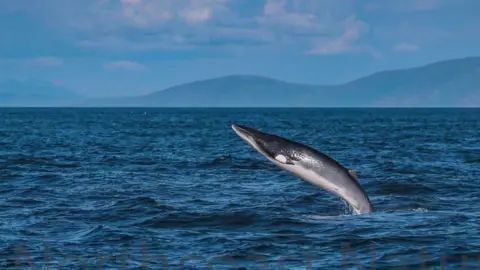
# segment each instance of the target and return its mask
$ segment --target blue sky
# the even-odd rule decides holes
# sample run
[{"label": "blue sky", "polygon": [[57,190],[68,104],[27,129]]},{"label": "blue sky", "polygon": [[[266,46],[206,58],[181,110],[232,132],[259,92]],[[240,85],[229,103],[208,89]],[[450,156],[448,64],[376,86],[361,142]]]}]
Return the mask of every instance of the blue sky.
[{"label": "blue sky", "polygon": [[146,93],[194,80],[233,74],[255,74],[295,82],[322,84],[342,83],[380,70],[410,67],[451,58],[480,55],[480,0],[252,0],[9,0],[0,0],[0,78],[42,79],[91,96],[133,95]]}]

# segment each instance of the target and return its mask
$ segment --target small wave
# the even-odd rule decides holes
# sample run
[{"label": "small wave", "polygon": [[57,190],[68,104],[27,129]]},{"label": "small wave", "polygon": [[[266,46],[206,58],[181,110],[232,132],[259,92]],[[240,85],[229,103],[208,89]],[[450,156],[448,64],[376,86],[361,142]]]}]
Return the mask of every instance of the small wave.
[{"label": "small wave", "polygon": [[412,183],[392,182],[387,183],[380,183],[378,184],[376,193],[380,195],[386,195],[393,194],[398,195],[421,194],[432,193],[436,191],[436,189],[429,186],[425,184],[419,183]]},{"label": "small wave", "polygon": [[416,209],[411,209],[412,211],[417,212],[428,212],[428,209],[424,208],[414,208]]},{"label": "small wave", "polygon": [[183,212],[171,212],[161,217],[157,217],[142,221],[139,225],[155,228],[174,227],[187,227],[210,226],[228,226],[226,227],[234,226],[246,226],[254,224],[262,218],[259,215],[255,213],[244,211],[239,211],[235,212],[225,212],[205,213]]},{"label": "small wave", "polygon": [[232,156],[230,155],[225,155],[214,159],[212,162],[209,162],[210,165],[214,165],[217,164],[230,160],[232,160]]},{"label": "small wave", "polygon": [[383,206],[381,210],[377,209],[376,213],[380,212],[385,213],[393,213],[391,214],[398,213],[410,213],[415,212],[420,213],[432,211],[426,208],[425,208],[423,204],[417,203],[407,203],[405,204],[391,205],[387,206]]},{"label": "small wave", "polygon": [[63,168],[78,168],[83,166],[79,163],[74,161],[64,160],[59,160],[56,156],[48,157],[37,157],[30,155],[17,155],[10,157],[4,161],[2,166],[4,166],[7,168],[23,168],[26,166],[35,166],[38,168],[37,171],[51,171],[48,169]]},{"label": "small wave", "polygon": [[140,204],[149,205],[157,205],[157,204],[156,200],[150,197],[138,197],[134,199],[133,198],[133,202]]},{"label": "small wave", "polygon": [[465,163],[474,163],[472,164],[480,163],[480,154],[479,156],[469,155],[465,155],[464,158],[463,157]]},{"label": "small wave", "polygon": [[301,195],[294,198],[294,201],[300,203],[312,203],[316,201],[316,195],[314,194],[303,194],[305,195]]},{"label": "small wave", "polygon": [[56,241],[66,243],[78,243],[94,237],[99,235],[103,235],[105,232],[105,227],[102,225],[97,225],[93,227],[91,227],[81,228],[74,231],[58,232],[49,234],[49,237],[56,240]]},{"label": "small wave", "polygon": [[138,197],[134,198],[117,201],[114,206],[115,207],[121,209],[126,209],[139,208],[145,206],[153,207],[157,209],[170,210],[175,210],[175,208],[169,205],[159,203],[154,199],[150,197]]},{"label": "small wave", "polygon": [[75,163],[59,161],[55,161],[55,163],[51,162],[50,162],[46,165],[60,168],[78,168],[83,166],[79,163]]},{"label": "small wave", "polygon": [[304,216],[308,219],[315,220],[325,220],[336,219],[348,216],[352,216],[351,215],[345,214],[341,214],[339,215],[308,215]]},{"label": "small wave", "polygon": [[10,206],[21,206],[19,207],[31,206],[41,204],[45,202],[39,200],[28,198],[14,198],[6,201],[6,204]]},{"label": "small wave", "polygon": [[299,225],[304,224],[308,222],[309,221],[304,219],[292,217],[277,217],[268,221],[268,224],[272,226],[282,226]]},{"label": "small wave", "polygon": [[265,160],[248,158],[242,158],[234,157],[230,155],[224,155],[214,159],[210,161],[204,162],[199,165],[199,168],[203,168],[214,167],[216,168],[224,166],[229,168],[251,170],[257,170],[276,171],[280,170]]},{"label": "small wave", "polygon": [[53,173],[46,173],[44,174],[40,174],[38,177],[38,179],[43,180],[60,180],[62,177],[60,175]]},{"label": "small wave", "polygon": [[103,225],[98,225],[94,227],[82,230],[77,232],[72,235],[73,236],[72,240],[75,239],[82,239],[86,237],[91,236],[96,233],[98,233],[104,228]]}]

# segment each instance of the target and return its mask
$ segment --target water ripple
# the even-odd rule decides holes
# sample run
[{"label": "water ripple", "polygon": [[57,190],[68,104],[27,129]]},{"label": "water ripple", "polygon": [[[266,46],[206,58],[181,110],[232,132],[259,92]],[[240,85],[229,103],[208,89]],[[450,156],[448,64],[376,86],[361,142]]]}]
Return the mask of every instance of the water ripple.
[{"label": "water ripple", "polygon": [[[436,269],[447,264],[450,269],[461,269],[462,264],[477,268],[480,251],[478,204],[480,200],[480,111],[475,109],[153,109],[18,109],[0,109],[0,268],[30,269],[33,262],[39,269],[46,260],[49,266],[67,269],[81,269],[82,265],[120,270],[123,264],[129,269],[161,269],[165,266],[187,269],[204,269],[208,263],[225,267],[234,265],[238,269],[250,269],[267,264],[268,269],[276,269],[283,264],[289,269],[304,269],[308,264],[322,270],[374,265],[378,270],[403,266]],[[246,124],[306,143],[332,156],[348,167],[360,171],[360,180],[378,211],[369,215],[352,215],[351,209],[340,199],[277,168],[245,144],[230,128],[233,122]]]}]

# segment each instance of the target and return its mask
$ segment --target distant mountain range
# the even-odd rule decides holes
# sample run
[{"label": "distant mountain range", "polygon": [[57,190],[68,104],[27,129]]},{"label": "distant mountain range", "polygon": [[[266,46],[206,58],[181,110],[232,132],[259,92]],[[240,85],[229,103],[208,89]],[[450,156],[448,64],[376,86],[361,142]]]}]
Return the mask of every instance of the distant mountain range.
[{"label": "distant mountain range", "polygon": [[19,80],[10,79],[8,80],[0,81],[0,106],[31,106],[35,107],[40,106],[67,106],[78,102],[87,98],[86,97],[77,93],[70,91],[69,90],[55,85],[49,82],[38,80],[27,80],[23,81]]},{"label": "distant mountain range", "polygon": [[43,104],[79,106],[113,106],[186,107],[480,107],[480,57],[465,58],[442,61],[415,68],[379,72],[344,84],[334,85],[311,85],[286,82],[264,77],[249,75],[234,75],[192,82],[172,87],[141,96],[89,99],[52,85],[26,82],[22,84],[16,83],[0,83],[0,105],[24,105],[33,104],[38,101]]}]

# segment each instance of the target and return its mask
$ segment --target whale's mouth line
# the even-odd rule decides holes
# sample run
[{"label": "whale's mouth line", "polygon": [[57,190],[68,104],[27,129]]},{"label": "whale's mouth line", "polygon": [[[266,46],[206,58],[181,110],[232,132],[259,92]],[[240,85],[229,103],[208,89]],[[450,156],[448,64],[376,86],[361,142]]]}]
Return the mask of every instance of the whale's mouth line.
[{"label": "whale's mouth line", "polygon": [[241,126],[240,125],[232,124],[232,128],[238,136],[244,140],[254,148],[254,149],[263,154],[267,154],[268,155],[262,147],[257,143],[255,134],[254,134]]},{"label": "whale's mouth line", "polygon": [[258,135],[246,128],[240,125],[233,124],[232,127],[235,132],[243,139],[259,152],[272,161],[270,162],[278,163],[284,166],[293,166],[297,165],[291,162],[289,158],[279,153],[272,152],[272,151],[264,147],[262,144],[258,142]]},{"label": "whale's mouth line", "polygon": [[240,134],[244,136],[247,135],[253,138],[256,136],[250,131],[246,128],[240,125],[234,124],[232,124],[232,128],[236,133],[240,135]]}]

